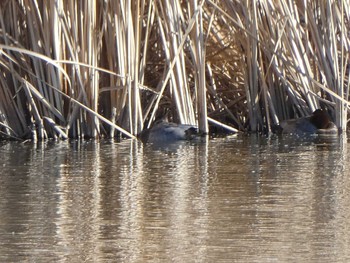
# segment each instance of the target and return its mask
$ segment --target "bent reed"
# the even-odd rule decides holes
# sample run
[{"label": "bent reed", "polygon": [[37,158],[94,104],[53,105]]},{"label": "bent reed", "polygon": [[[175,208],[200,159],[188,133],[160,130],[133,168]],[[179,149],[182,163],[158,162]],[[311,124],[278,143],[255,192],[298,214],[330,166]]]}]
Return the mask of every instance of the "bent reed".
[{"label": "bent reed", "polygon": [[310,1],[295,0],[267,1],[198,0],[182,1],[144,0],[126,1],[78,0],[73,1],[4,0],[0,4],[0,138],[6,139],[87,138],[135,136],[148,127],[158,118],[166,117],[171,121],[184,124],[196,124],[203,133],[209,132],[209,124],[232,131],[270,132],[272,126],[287,118],[307,116],[318,108],[326,109],[335,120],[336,125],[342,130],[346,130],[349,105],[349,79],[350,7],[349,0],[339,1],[322,0]]}]

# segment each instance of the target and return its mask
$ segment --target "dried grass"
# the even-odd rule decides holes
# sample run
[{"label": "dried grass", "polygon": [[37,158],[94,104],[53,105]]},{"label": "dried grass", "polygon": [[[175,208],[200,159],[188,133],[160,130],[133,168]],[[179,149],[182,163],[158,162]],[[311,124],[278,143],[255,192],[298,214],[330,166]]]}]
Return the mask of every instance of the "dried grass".
[{"label": "dried grass", "polygon": [[83,0],[69,1],[8,0],[0,2],[0,136],[4,138],[31,138],[35,140],[49,138],[120,136],[134,137],[157,118],[167,116],[169,120],[182,123],[198,124],[202,132],[208,132],[208,123],[233,131],[270,132],[271,126],[286,118],[304,116],[321,107],[328,110],[342,130],[346,130],[349,105],[349,20],[350,16],[349,1],[290,1],[230,1],[199,0],[183,1],[117,1]]}]

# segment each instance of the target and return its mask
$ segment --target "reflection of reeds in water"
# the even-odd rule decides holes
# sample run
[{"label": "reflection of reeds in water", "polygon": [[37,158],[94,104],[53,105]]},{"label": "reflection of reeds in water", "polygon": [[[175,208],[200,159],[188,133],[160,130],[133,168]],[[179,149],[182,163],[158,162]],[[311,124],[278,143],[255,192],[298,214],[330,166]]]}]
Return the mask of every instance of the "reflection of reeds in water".
[{"label": "reflection of reeds in water", "polygon": [[208,120],[215,124],[223,123],[241,130],[269,131],[271,126],[286,118],[306,115],[320,107],[327,108],[333,115],[338,126],[345,130],[348,104],[349,82],[349,1],[341,1],[212,1],[62,1],[1,1],[0,8],[1,73],[0,78],[0,132],[5,137],[27,137],[37,139],[52,137],[96,137],[101,135],[114,136],[121,134],[131,137],[153,122],[155,118],[166,114],[171,121],[192,124],[197,123],[203,132],[208,132]]}]

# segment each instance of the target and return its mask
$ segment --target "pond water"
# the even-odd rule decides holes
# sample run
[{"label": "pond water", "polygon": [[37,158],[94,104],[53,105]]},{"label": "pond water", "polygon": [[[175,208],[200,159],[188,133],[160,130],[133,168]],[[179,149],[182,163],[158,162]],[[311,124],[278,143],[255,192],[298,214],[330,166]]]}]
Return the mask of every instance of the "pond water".
[{"label": "pond water", "polygon": [[145,144],[130,139],[121,142],[107,141],[73,141],[33,143],[0,142],[0,262],[350,262],[350,190],[349,147],[346,136],[331,139],[278,137],[266,138],[253,135],[211,139],[201,142],[185,142],[168,146]]}]

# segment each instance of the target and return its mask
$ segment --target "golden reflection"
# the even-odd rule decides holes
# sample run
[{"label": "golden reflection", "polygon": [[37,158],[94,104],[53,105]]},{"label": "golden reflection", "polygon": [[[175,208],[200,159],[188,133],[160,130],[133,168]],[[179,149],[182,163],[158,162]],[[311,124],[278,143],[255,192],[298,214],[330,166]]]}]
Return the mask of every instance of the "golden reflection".
[{"label": "golden reflection", "polygon": [[69,145],[65,155],[61,165],[60,176],[57,182],[57,188],[59,195],[59,201],[57,209],[58,217],[56,223],[57,231],[57,237],[59,241],[59,246],[64,249],[63,251],[66,256],[63,261],[68,262],[89,261],[98,262],[98,257],[100,253],[100,244],[99,240],[101,239],[99,231],[100,212],[100,177],[101,167],[100,144],[92,142],[86,143],[76,141]]},{"label": "golden reflection", "polygon": [[311,140],[299,140],[284,138],[263,138],[255,136],[213,139],[202,142],[187,142],[166,146],[143,144],[135,140],[126,140],[119,143],[113,142],[70,141],[62,143],[0,146],[0,150],[4,157],[0,161],[0,167],[3,167],[0,188],[0,201],[2,234],[0,238],[0,261],[34,261],[39,257],[49,262],[55,259],[60,262],[103,262],[107,261],[148,262],[189,262],[195,259],[200,262],[238,259],[243,262],[266,261],[291,261],[306,262],[324,260],[328,262],[342,261],[350,256],[346,249],[349,245],[349,195],[350,187],[348,146],[346,135],[342,135],[337,141]]}]

